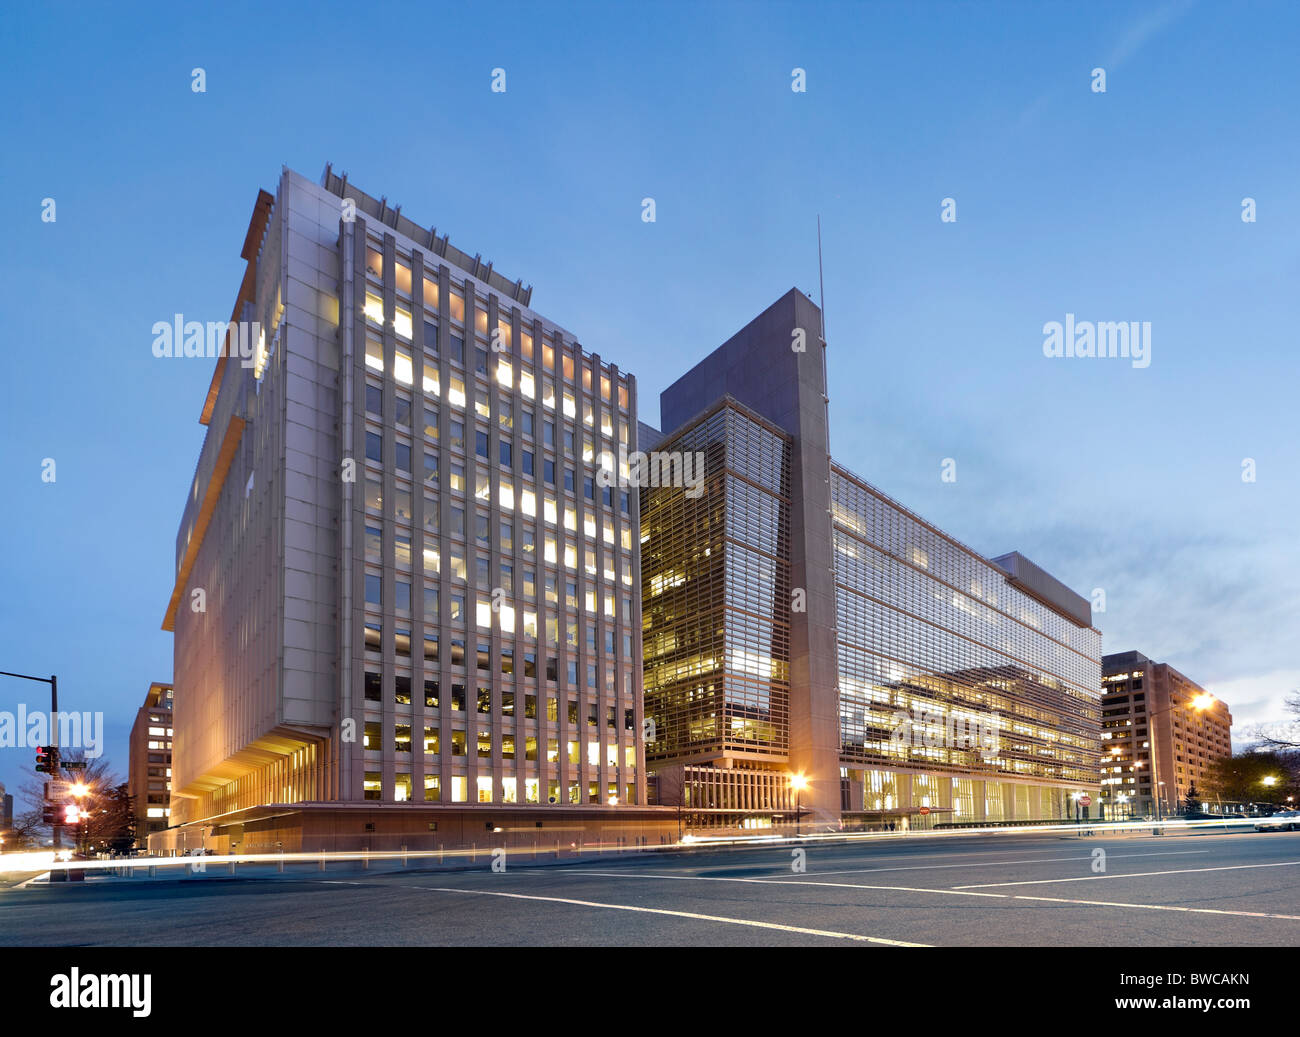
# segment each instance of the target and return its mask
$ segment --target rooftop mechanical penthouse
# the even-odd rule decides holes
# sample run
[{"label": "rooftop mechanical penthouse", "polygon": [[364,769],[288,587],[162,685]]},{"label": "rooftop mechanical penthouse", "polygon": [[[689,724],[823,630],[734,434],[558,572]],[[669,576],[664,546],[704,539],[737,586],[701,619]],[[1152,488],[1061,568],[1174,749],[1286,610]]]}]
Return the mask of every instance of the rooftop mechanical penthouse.
[{"label": "rooftop mechanical penthouse", "polygon": [[531,291],[327,169],[319,185],[285,169],[273,194],[260,191],[241,254],[248,263],[230,321],[257,322],[262,332],[253,364],[219,357],[199,420],[208,428],[177,537],[175,585],[163,625],[175,633],[173,829],[152,838],[155,848],[344,849],[467,843],[486,827],[506,846],[513,826],[560,829],[628,839],[649,837],[658,811],[647,807],[641,743],[639,511],[634,494],[596,475],[638,447],[636,380],[530,309]]}]

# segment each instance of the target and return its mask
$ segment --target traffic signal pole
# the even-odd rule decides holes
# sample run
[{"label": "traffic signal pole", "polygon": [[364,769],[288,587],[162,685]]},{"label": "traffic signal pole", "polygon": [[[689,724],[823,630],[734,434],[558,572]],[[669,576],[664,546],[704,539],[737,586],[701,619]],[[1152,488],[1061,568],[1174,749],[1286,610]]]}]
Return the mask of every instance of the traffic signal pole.
[{"label": "traffic signal pole", "polygon": [[[0,671],[0,675],[35,681],[49,684],[51,688],[51,721],[49,761],[49,773],[51,777],[47,781],[58,781],[59,769],[57,684],[57,675],[46,678],[5,671]],[[58,814],[56,809],[52,832],[53,845],[56,850],[61,847],[61,826],[57,820]]]},{"label": "traffic signal pole", "polygon": [[[57,694],[57,676],[52,674],[49,681],[51,688],[51,729],[50,733],[52,766],[51,771],[51,780],[57,783],[59,776],[58,713]],[[55,821],[52,827],[52,844],[57,856],[57,852],[61,847],[61,839],[62,827],[59,823],[57,805],[55,815]]]}]

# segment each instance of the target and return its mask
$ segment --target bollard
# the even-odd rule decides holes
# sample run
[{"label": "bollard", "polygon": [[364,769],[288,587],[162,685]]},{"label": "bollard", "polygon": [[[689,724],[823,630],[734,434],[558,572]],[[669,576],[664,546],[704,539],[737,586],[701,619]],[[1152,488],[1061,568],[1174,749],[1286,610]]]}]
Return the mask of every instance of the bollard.
[{"label": "bollard", "polygon": [[402,855],[402,867],[405,868],[407,867],[407,847],[404,843],[401,847]]},{"label": "bollard", "polygon": [[323,855],[319,858],[318,865],[318,872],[325,872],[325,858]]},{"label": "bollard", "polygon": [[284,871],[284,860],[282,855],[277,862],[277,870],[281,875]]}]

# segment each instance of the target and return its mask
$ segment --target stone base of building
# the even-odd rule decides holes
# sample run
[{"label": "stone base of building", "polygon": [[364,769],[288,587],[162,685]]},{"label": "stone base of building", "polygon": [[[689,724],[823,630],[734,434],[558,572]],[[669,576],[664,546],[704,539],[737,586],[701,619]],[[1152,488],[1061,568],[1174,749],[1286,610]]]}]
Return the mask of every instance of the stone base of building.
[{"label": "stone base of building", "polygon": [[630,847],[667,845],[678,841],[677,813],[669,808],[641,807],[585,807],[551,806],[527,808],[465,805],[307,803],[262,806],[185,824],[148,836],[150,854],[172,855],[204,850],[217,854],[397,852],[497,848],[544,852],[608,846]]}]

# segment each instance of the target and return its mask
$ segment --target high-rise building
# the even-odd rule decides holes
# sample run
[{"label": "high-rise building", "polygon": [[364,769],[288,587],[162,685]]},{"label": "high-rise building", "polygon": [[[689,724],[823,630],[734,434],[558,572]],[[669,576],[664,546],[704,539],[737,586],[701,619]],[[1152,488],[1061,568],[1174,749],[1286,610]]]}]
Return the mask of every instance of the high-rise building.
[{"label": "high-rise building", "polygon": [[0,782],[0,836],[8,840],[11,835],[13,827],[13,815],[14,805],[13,796],[6,793],[4,784]]},{"label": "high-rise building", "polygon": [[531,290],[327,169],[319,185],[285,169],[274,193],[260,192],[242,251],[247,267],[200,419],[207,431],[176,542],[176,579],[163,628],[175,631],[175,769],[171,831],[160,848],[202,839],[242,850],[467,843],[485,828],[561,824],[574,831],[643,836],[664,812],[648,810],[642,762],[638,508],[633,491],[610,483],[621,451],[637,449],[636,380],[530,308]]},{"label": "high-rise building", "polygon": [[173,718],[173,685],[154,681],[150,686],[143,704],[138,710],[130,734],[128,788],[135,818],[136,844],[142,847],[147,846],[148,836],[168,828],[171,811]]},{"label": "high-rise building", "polygon": [[[1167,663],[1155,663],[1137,650],[1105,655],[1102,668],[1102,797],[1107,817],[1172,815],[1185,810],[1189,791],[1195,786],[1198,799],[1206,793],[1209,767],[1215,759],[1231,755],[1231,716],[1228,706]],[[1201,801],[1203,808],[1214,812],[1216,803]],[[1152,784],[1154,758],[1156,786]]]},{"label": "high-rise building", "polygon": [[763,825],[810,815],[811,822],[917,823],[1034,820],[1086,816],[1098,789],[1100,632],[1092,626],[1090,603],[1017,553],[985,559],[830,459],[827,391],[819,309],[793,289],[668,388],[661,396],[663,435],[647,429],[642,438],[665,457],[653,470],[666,471],[671,457],[686,471],[698,457],[704,492],[693,494],[670,478],[643,489],[641,504],[647,753],[657,800],[688,809],[693,825]]}]

